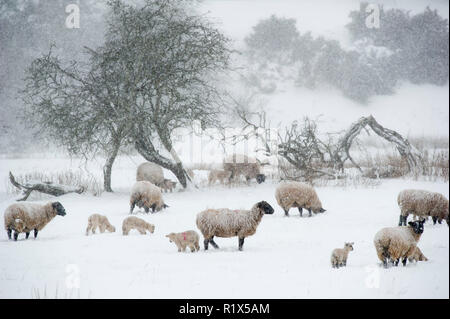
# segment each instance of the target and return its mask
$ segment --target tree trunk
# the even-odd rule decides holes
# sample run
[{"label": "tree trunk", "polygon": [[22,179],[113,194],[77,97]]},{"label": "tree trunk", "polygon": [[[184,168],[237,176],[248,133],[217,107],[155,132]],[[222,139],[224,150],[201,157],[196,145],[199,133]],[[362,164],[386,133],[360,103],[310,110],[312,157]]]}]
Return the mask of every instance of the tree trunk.
[{"label": "tree trunk", "polygon": [[115,142],[111,151],[108,155],[106,162],[103,168],[104,182],[104,190],[107,192],[113,192],[111,185],[111,181],[112,167],[115,160],[118,154],[120,148],[120,144],[119,142]]}]

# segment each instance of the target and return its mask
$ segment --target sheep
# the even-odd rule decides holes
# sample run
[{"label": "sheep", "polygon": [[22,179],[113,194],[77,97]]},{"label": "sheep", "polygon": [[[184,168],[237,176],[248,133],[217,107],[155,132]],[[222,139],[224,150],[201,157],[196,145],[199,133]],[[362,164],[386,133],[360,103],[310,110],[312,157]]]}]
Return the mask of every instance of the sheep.
[{"label": "sheep", "polygon": [[344,248],[337,248],[332,251],[331,259],[331,263],[333,268],[338,268],[346,265],[349,252],[354,250],[353,245],[355,244],[352,242],[350,243],[346,243],[344,244]]},{"label": "sheep", "polygon": [[148,223],[144,220],[136,217],[134,216],[130,216],[126,218],[125,218],[122,224],[122,231],[124,236],[128,235],[130,231],[130,230],[134,229],[138,230],[140,234],[145,235],[147,230],[151,232],[149,233],[154,233],[155,227],[153,224]]},{"label": "sheep", "polygon": [[163,169],[158,165],[154,163],[150,162],[146,162],[141,164],[140,164],[137,169],[136,177],[136,181],[146,181],[150,182],[159,187],[161,187],[164,183],[164,178]]},{"label": "sheep", "polygon": [[173,190],[176,186],[177,182],[174,182],[168,179],[164,179],[163,183],[160,185],[161,189],[168,193],[169,189],[171,193]]},{"label": "sheep", "polygon": [[261,166],[257,159],[244,155],[238,154],[234,154],[224,159],[223,166],[224,170],[230,172],[229,181],[236,180],[242,175],[245,177],[248,184],[252,178],[255,178],[258,184],[264,183],[266,176],[261,173]]},{"label": "sheep", "polygon": [[254,234],[264,214],[273,214],[274,211],[271,205],[264,201],[256,203],[250,210],[233,210],[225,208],[219,209],[207,209],[197,214],[196,223],[204,238],[204,247],[207,251],[209,242],[216,249],[220,247],[214,242],[214,236],[226,238],[238,236],[239,240],[239,250],[242,251],[245,238]]},{"label": "sheep", "polygon": [[191,230],[180,233],[173,233],[173,232],[165,236],[165,237],[169,238],[169,242],[174,242],[178,248],[178,252],[185,251],[187,246],[189,246],[191,252],[199,251],[200,250],[199,241],[199,236],[196,231]]},{"label": "sheep", "polygon": [[208,185],[212,185],[217,181],[219,181],[220,184],[224,184],[224,181],[229,180],[231,176],[231,171],[220,170],[216,170],[214,169],[208,172]]},{"label": "sheep", "polygon": [[303,183],[292,181],[290,182],[285,182],[279,185],[276,190],[275,195],[277,202],[283,209],[285,213],[285,216],[289,216],[289,211],[291,207],[297,207],[301,217],[303,212],[303,207],[309,211],[309,217],[311,217],[313,212],[316,214],[325,212],[326,210],[322,208],[322,204],[317,195],[313,187]]},{"label": "sheep", "polygon": [[86,231],[86,236],[88,236],[90,231],[94,234],[97,227],[99,227],[101,233],[104,233],[106,229],[107,230],[112,233],[116,230],[114,226],[110,224],[106,216],[105,216],[98,214],[92,214],[88,219],[88,225]]},{"label": "sheep", "polygon": [[413,214],[418,216],[425,217],[431,216],[435,225],[437,221],[440,224],[444,219],[449,226],[449,200],[439,193],[422,190],[408,189],[400,192],[397,198],[397,201],[401,211],[399,222],[399,226],[406,225],[407,219],[409,214]]},{"label": "sheep", "polygon": [[418,246],[416,246],[412,254],[408,257],[408,261],[411,263],[412,262],[424,261],[428,261],[428,258],[424,256],[422,252]]},{"label": "sheep", "polygon": [[134,184],[132,189],[132,193],[130,199],[130,214],[132,214],[136,204],[140,208],[144,207],[145,212],[148,213],[150,208],[152,209],[152,213],[168,207],[170,207],[163,202],[162,195],[160,188],[151,183],[147,181],[139,181]]},{"label": "sheep", "polygon": [[14,240],[17,241],[19,233],[25,232],[27,240],[31,230],[34,230],[34,238],[37,238],[38,232],[44,228],[56,215],[65,216],[66,213],[64,208],[60,202],[50,202],[44,205],[31,203],[14,203],[7,207],[4,214],[4,225],[8,235],[8,238],[11,239],[12,231],[14,231]]},{"label": "sheep", "polygon": [[409,222],[407,226],[390,227],[384,228],[377,232],[374,238],[374,243],[378,257],[382,262],[384,267],[387,267],[388,262],[393,262],[397,267],[401,258],[404,266],[406,265],[407,258],[413,256],[417,244],[424,230],[424,225],[425,221],[424,219],[420,221]]}]

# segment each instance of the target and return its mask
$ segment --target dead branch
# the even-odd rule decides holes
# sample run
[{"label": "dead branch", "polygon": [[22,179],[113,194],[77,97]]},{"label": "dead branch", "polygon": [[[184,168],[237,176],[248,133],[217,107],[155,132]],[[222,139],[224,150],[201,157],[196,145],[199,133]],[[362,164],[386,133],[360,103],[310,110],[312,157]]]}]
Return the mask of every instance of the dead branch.
[{"label": "dead branch", "polygon": [[9,178],[12,185],[23,191],[24,197],[16,201],[24,201],[28,198],[32,191],[36,191],[47,194],[55,196],[59,196],[70,193],[76,193],[80,194],[84,192],[85,188],[81,186],[77,187],[66,186],[66,185],[53,184],[49,182],[41,182],[21,184],[16,181],[12,173],[9,171]]}]

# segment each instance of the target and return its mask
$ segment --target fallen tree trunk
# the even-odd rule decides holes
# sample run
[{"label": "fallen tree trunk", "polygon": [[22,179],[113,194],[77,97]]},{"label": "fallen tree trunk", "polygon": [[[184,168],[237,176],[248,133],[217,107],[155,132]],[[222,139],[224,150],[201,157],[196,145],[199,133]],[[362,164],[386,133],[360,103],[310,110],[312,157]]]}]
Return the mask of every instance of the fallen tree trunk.
[{"label": "fallen tree trunk", "polygon": [[9,178],[12,184],[19,189],[23,191],[24,197],[16,201],[25,201],[33,191],[37,191],[43,193],[55,196],[59,196],[70,193],[76,193],[80,194],[84,192],[85,188],[81,186],[79,187],[75,187],[64,185],[57,184],[53,184],[49,182],[40,182],[21,184],[16,181],[12,173],[9,171]]}]

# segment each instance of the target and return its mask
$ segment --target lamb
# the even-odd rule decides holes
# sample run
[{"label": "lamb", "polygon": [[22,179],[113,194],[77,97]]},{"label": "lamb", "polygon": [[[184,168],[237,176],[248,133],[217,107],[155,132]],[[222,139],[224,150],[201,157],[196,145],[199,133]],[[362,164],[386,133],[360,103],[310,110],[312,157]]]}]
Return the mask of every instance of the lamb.
[{"label": "lamb", "polygon": [[136,177],[136,181],[147,181],[152,183],[160,187],[164,184],[164,178],[163,169],[158,165],[154,163],[150,162],[147,162],[140,164],[137,169]]},{"label": "lamb", "polygon": [[274,210],[271,205],[264,201],[256,203],[250,210],[233,210],[225,208],[219,209],[207,209],[197,214],[196,223],[204,238],[204,247],[207,251],[209,242],[216,249],[220,247],[214,242],[214,236],[226,238],[238,236],[239,240],[239,250],[242,251],[245,238],[254,234],[264,214],[273,214]]},{"label": "lamb", "polygon": [[303,207],[309,211],[309,217],[311,217],[313,211],[316,215],[318,213],[322,213],[326,211],[322,206],[322,204],[318,197],[316,192],[313,187],[303,183],[292,181],[290,182],[285,182],[279,185],[276,190],[275,195],[276,199],[278,203],[283,209],[285,213],[285,216],[289,216],[289,211],[291,207],[297,207],[301,217],[303,212]]},{"label": "lamb", "polygon": [[160,188],[151,183],[147,181],[139,181],[134,184],[132,189],[132,193],[130,199],[130,214],[132,214],[136,204],[140,208],[144,207],[145,212],[148,213],[151,207],[153,213],[162,209],[170,207],[163,202],[162,194]]},{"label": "lamb", "polygon": [[208,174],[208,185],[212,185],[217,182],[218,180],[220,184],[224,184],[224,181],[226,181],[230,179],[231,175],[231,171],[219,170],[210,170]]},{"label": "lamb", "polygon": [[199,236],[196,231],[191,230],[180,233],[173,233],[173,232],[165,236],[170,239],[169,240],[170,242],[174,242],[178,248],[178,252],[185,251],[187,246],[189,246],[191,252],[199,251],[200,250],[199,241]]},{"label": "lamb", "polygon": [[420,221],[409,222],[407,226],[389,227],[381,229],[375,236],[374,243],[378,257],[382,262],[384,267],[387,267],[388,262],[393,262],[397,267],[401,258],[404,266],[406,265],[407,258],[413,256],[418,242],[424,230],[424,225],[425,221],[424,219]]},{"label": "lamb", "polygon": [[94,235],[97,227],[99,228],[101,233],[104,233],[106,229],[107,230],[112,233],[116,231],[115,227],[111,225],[106,216],[105,216],[98,214],[92,214],[88,219],[88,225],[86,231],[86,236],[89,235],[90,230]]},{"label": "lamb", "polygon": [[418,246],[416,246],[412,254],[408,257],[408,261],[410,262],[427,261],[428,261],[428,258],[424,256],[422,252]]},{"label": "lamb", "polygon": [[418,216],[425,217],[431,216],[435,225],[437,222],[441,223],[444,219],[449,226],[449,201],[442,194],[423,190],[408,189],[400,192],[398,196],[397,201],[401,211],[399,222],[399,226],[406,225],[407,219],[409,214],[413,214]]},{"label": "lamb", "polygon": [[229,181],[234,180],[238,180],[241,174],[245,177],[248,184],[252,178],[255,178],[259,185],[260,184],[265,181],[266,176],[261,173],[261,166],[257,159],[244,155],[238,154],[234,154],[226,158],[225,159],[223,165],[224,170],[230,172]]},{"label": "lamb", "polygon": [[145,235],[147,230],[151,232],[149,233],[154,233],[155,227],[153,224],[148,223],[144,220],[136,217],[135,216],[131,216],[126,218],[125,218],[122,224],[122,231],[125,236],[129,234],[130,230],[134,229],[139,230],[140,234]]},{"label": "lamb", "polygon": [[168,192],[170,190],[171,193],[176,186],[177,182],[174,182],[168,179],[164,179],[164,180],[161,186],[160,186],[163,191]]},{"label": "lamb", "polygon": [[56,215],[65,216],[66,213],[64,208],[60,202],[50,202],[44,205],[31,203],[18,203],[12,204],[5,209],[4,220],[4,225],[8,235],[8,238],[11,239],[12,231],[14,231],[14,240],[17,241],[19,233],[25,232],[27,240],[32,229],[34,232],[34,238],[37,238],[38,232],[44,228]]},{"label": "lamb", "polygon": [[346,265],[349,252],[354,250],[353,245],[355,244],[352,242],[350,243],[346,243],[344,244],[344,248],[337,248],[333,250],[331,257],[331,263],[333,268],[338,268]]}]

